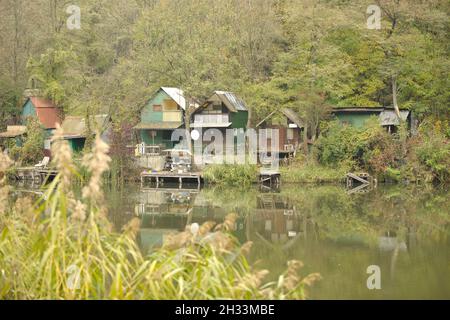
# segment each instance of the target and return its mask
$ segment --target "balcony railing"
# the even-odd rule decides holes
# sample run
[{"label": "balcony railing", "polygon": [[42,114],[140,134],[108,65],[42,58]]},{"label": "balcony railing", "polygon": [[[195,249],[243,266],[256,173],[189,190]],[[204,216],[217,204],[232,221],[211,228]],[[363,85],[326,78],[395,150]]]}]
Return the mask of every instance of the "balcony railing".
[{"label": "balcony railing", "polygon": [[194,123],[200,124],[204,123],[213,124],[222,124],[229,123],[229,115],[227,114],[196,114],[194,118]]}]

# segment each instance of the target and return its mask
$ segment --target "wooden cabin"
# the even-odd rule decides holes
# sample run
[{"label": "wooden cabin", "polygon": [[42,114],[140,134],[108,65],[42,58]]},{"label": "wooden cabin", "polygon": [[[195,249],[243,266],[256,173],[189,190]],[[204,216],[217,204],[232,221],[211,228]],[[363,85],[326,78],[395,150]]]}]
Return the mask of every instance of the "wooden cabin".
[{"label": "wooden cabin", "polygon": [[[278,152],[281,159],[282,158],[296,152],[301,147],[303,139],[304,122],[303,121],[296,112],[291,109],[283,108],[274,111],[256,125],[256,129],[263,130],[277,129],[279,133],[279,146],[278,150],[271,150],[271,141],[268,141],[268,150]],[[271,136],[269,132],[266,136]]]},{"label": "wooden cabin", "polygon": [[[242,130],[242,134],[247,127],[248,117],[248,109],[244,101],[235,94],[231,92],[223,91],[215,91],[192,115],[190,127],[192,129],[200,131],[203,135],[203,147],[204,147],[210,144],[213,136],[215,136],[216,132],[221,132],[223,139],[223,153],[228,147],[233,154],[235,149],[235,145],[227,145],[227,130],[233,130],[234,140],[234,144],[238,143],[238,140],[236,136],[237,130]],[[214,156],[210,159],[203,158],[204,163],[215,162]],[[209,131],[211,133],[211,137],[207,136]]]},{"label": "wooden cabin", "polygon": [[[89,131],[85,117],[75,116],[67,116],[64,120],[62,124],[63,134],[64,139],[68,141],[69,145],[71,148],[72,152],[80,152],[84,149],[85,143],[89,133]],[[109,143],[109,137],[111,129],[111,117],[105,114],[91,116],[89,127],[93,135],[97,130],[101,133],[101,137],[105,142]]]},{"label": "wooden cabin", "polygon": [[233,93],[224,91],[215,91],[213,95],[210,97],[193,113],[191,121],[191,128],[201,128],[205,130],[213,128],[217,129],[225,133],[225,129],[244,129],[247,127],[248,117],[248,110],[243,100]]},{"label": "wooden cabin", "polygon": [[[333,109],[332,113],[341,123],[351,125],[360,128],[364,127],[366,121],[373,117],[378,117],[380,121],[380,125],[384,127],[389,133],[395,133],[400,122],[393,107],[354,107],[340,108],[338,107]],[[415,132],[416,122],[411,111],[404,109],[400,109],[400,116],[402,120],[407,122],[409,129],[413,132]]]},{"label": "wooden cabin", "polygon": [[194,103],[188,103],[183,91],[178,88],[160,87],[153,95],[142,109],[140,117],[140,123],[133,128],[139,132],[141,142],[148,146],[159,146],[161,150],[173,148],[176,142],[171,141],[172,134],[175,129],[184,128],[185,114],[187,106],[195,108],[199,106]]}]

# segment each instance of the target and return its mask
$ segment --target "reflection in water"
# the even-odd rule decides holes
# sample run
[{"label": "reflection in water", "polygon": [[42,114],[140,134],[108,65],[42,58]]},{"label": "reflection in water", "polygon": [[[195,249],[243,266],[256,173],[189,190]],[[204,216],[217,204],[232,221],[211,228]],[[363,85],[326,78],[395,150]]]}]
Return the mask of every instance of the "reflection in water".
[{"label": "reflection in water", "polygon": [[[250,190],[222,189],[185,190],[181,189],[141,189],[132,185],[120,190],[108,190],[107,195],[111,219],[118,230],[136,215],[141,219],[140,244],[145,252],[162,245],[167,234],[184,230],[188,224],[210,221],[221,223],[227,214],[233,212],[238,214],[235,235],[243,243],[249,240],[255,242],[250,259],[261,268],[266,268],[278,275],[285,270],[286,262],[291,259],[299,259],[305,262],[304,273],[319,272],[324,279],[311,289],[311,298],[348,299],[367,299],[450,298],[450,218],[448,204],[450,199],[448,191],[423,187],[381,186],[367,193],[349,194],[341,186],[310,186],[284,185],[279,192],[263,192],[255,188]],[[369,265],[379,265],[382,273],[382,290],[368,290],[366,284],[368,275],[366,271]]]},{"label": "reflection in water", "polygon": [[[168,234],[184,230],[187,225],[212,221],[221,224],[227,214],[233,212],[237,214],[235,235],[241,243],[251,240],[254,244],[250,259],[260,267],[270,270],[272,275],[279,274],[285,270],[287,261],[294,259],[302,260],[305,264],[304,274],[319,272],[324,279],[310,290],[311,298],[348,299],[400,299],[419,298],[450,299],[450,216],[449,211],[450,195],[448,191],[435,189],[425,186],[379,186],[367,193],[347,193],[344,187],[330,185],[318,186],[285,185],[277,192],[255,189],[212,189],[194,190],[172,189],[142,189],[135,185],[129,185],[119,190],[105,189],[111,220],[118,232],[134,217],[140,217],[141,227],[138,240],[145,253],[162,245]],[[377,265],[382,269],[381,290],[368,290],[366,284],[368,275],[366,271],[369,265]],[[17,185],[13,193],[13,198],[28,196],[36,198],[42,195],[42,191],[30,185]]]}]

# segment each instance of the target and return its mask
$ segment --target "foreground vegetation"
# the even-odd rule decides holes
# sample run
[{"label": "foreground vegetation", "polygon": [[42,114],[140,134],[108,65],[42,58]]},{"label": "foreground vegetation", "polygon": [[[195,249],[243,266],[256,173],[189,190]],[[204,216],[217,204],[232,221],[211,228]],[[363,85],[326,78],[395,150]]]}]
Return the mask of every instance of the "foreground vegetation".
[{"label": "foreground vegetation", "polygon": [[[67,143],[60,139],[57,131],[53,145],[56,165],[60,173],[50,185],[44,196],[34,205],[27,199],[21,199],[12,204],[8,195],[9,189],[3,178],[0,193],[0,298],[5,299],[222,299],[302,299],[306,297],[305,287],[311,284],[319,278],[319,274],[311,274],[303,278],[297,274],[303,263],[296,261],[289,262],[286,271],[273,282],[264,281],[268,272],[264,270],[255,270],[248,262],[245,256],[251,248],[251,242],[241,247],[228,232],[233,229],[236,217],[231,213],[221,225],[207,223],[201,226],[192,225],[183,232],[172,236],[162,247],[144,256],[135,241],[139,228],[139,221],[136,217],[124,228],[122,233],[114,233],[106,217],[101,181],[102,174],[107,170],[110,159],[107,155],[108,147],[98,138],[94,144],[93,153],[84,157],[83,164],[90,173],[90,179],[83,188],[81,197],[76,197],[71,187],[71,178],[76,172]],[[2,176],[10,164],[9,158],[0,155],[0,171]]]}]

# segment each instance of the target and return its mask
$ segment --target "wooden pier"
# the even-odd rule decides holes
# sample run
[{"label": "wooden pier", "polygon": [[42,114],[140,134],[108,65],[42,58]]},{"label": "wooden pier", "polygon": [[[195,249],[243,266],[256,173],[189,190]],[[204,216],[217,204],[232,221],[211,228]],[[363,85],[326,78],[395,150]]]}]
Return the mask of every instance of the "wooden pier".
[{"label": "wooden pier", "polygon": [[278,188],[281,184],[281,176],[280,172],[276,171],[266,170],[261,170],[259,176],[259,181],[262,186],[266,186],[272,188]]},{"label": "wooden pier", "polygon": [[374,180],[368,173],[363,172],[361,173],[347,173],[347,187],[351,188],[356,185],[361,184],[365,185],[369,185],[373,184]]},{"label": "wooden pier", "polygon": [[203,181],[203,178],[200,172],[189,172],[179,173],[166,171],[160,172],[147,172],[145,171],[140,174],[141,180],[141,187],[144,187],[146,183],[153,184],[158,188],[166,183],[178,183],[179,188],[182,189],[184,184],[195,184],[199,190]]},{"label": "wooden pier", "polygon": [[42,184],[49,179],[51,179],[55,177],[58,173],[58,171],[53,169],[47,169],[32,167],[20,167],[22,168],[17,168],[16,171],[15,177],[17,180],[28,181],[32,181],[37,184]]},{"label": "wooden pier", "polygon": [[370,191],[372,187],[376,185],[377,181],[371,176],[367,173],[364,172],[360,173],[347,173],[346,178],[347,178],[346,182],[348,190],[347,192],[348,194],[359,193],[364,193]]}]

